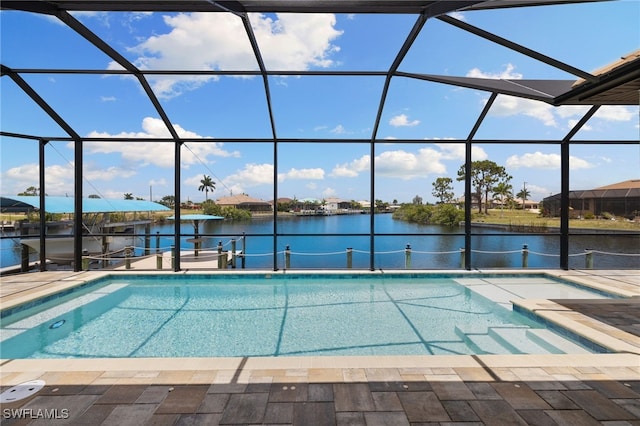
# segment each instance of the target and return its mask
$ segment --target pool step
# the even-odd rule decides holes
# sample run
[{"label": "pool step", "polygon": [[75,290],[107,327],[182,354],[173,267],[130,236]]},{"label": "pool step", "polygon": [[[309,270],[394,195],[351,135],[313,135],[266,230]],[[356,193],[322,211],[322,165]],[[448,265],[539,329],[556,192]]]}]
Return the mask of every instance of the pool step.
[{"label": "pool step", "polygon": [[456,325],[455,330],[456,335],[471,349],[473,353],[480,354],[507,354],[512,353],[511,349],[506,346],[489,333],[489,331],[486,326],[465,326],[464,329]]},{"label": "pool step", "polygon": [[488,334],[492,337],[509,351],[509,353],[518,354],[537,354],[561,353],[563,352],[550,345],[543,345],[539,344],[534,340],[530,338],[529,332],[533,331],[527,327],[509,328],[493,327],[489,329]]},{"label": "pool step", "polygon": [[[534,354],[565,353],[555,345],[545,343],[545,338],[548,334],[542,333],[536,336],[535,333],[540,330],[533,330],[526,326],[497,326],[493,327],[467,326],[463,328],[456,326],[455,331],[458,336],[470,347],[473,352],[480,354]],[[578,353],[576,348],[572,348],[574,353]]]},{"label": "pool step", "polygon": [[592,353],[582,346],[575,343],[547,329],[531,329],[526,331],[530,339],[542,345],[547,345],[558,351],[553,353],[580,354],[585,353]]}]

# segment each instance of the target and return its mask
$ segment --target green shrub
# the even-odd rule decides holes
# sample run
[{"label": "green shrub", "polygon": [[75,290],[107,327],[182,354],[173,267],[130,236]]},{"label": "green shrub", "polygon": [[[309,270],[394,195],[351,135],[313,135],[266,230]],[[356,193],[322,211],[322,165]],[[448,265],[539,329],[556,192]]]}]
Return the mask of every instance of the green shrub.
[{"label": "green shrub", "polygon": [[247,210],[239,209],[232,207],[223,207],[221,215],[227,220],[250,220],[252,217],[251,212]]},{"label": "green shrub", "polygon": [[464,221],[464,211],[457,209],[454,205],[448,204],[440,204],[436,206],[435,211],[433,215],[433,223],[437,224],[451,227],[458,226],[460,222]]},{"label": "green shrub", "polygon": [[409,222],[424,224],[435,224],[447,226],[457,226],[460,222],[464,220],[464,211],[451,204],[439,204],[435,206],[431,205],[406,204],[397,209],[393,214],[393,218],[397,220],[403,220]]}]

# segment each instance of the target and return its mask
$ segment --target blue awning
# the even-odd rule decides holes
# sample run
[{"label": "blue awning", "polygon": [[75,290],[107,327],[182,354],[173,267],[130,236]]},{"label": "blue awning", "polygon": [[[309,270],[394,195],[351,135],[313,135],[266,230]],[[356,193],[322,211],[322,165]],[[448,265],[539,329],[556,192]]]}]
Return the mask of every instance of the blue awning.
[{"label": "blue awning", "polygon": [[[169,208],[158,203],[141,200],[107,199],[93,198],[84,198],[82,201],[82,209],[83,213],[133,212],[168,211]],[[40,210],[40,198],[37,196],[4,196],[0,198],[0,208],[4,211],[27,211],[36,209]],[[46,196],[44,210],[48,213],[74,213],[74,197],[66,197]]]}]

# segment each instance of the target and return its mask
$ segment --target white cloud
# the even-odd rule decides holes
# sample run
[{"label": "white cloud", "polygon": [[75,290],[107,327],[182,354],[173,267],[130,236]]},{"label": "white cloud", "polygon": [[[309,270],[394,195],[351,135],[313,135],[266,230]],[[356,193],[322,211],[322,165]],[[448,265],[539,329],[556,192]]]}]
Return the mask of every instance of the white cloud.
[{"label": "white cloud", "polygon": [[307,179],[316,180],[320,180],[324,179],[324,175],[325,173],[323,169],[319,168],[298,169],[292,168],[288,172],[284,173],[280,173],[278,176],[278,181],[282,182],[286,180],[302,180]]},{"label": "white cloud", "polygon": [[597,118],[609,121],[629,121],[633,119],[637,114],[630,108],[625,106],[617,105],[610,105],[606,106],[602,106],[594,115],[594,118]]},{"label": "white cloud", "polygon": [[[130,50],[140,56],[132,62],[141,69],[258,70],[257,62],[240,18],[228,13],[182,13],[177,15],[163,17],[170,32],[151,36]],[[330,56],[340,48],[331,43],[343,33],[335,29],[336,17],[332,14],[276,14],[275,18],[261,14],[249,14],[250,21],[267,68],[278,70],[307,70],[313,67],[325,68],[334,65]],[[173,97],[219,77],[213,76],[164,76],[150,78],[153,88],[160,97]],[[117,64],[111,63],[108,68],[119,68]]]},{"label": "white cloud", "polygon": [[[551,194],[553,191],[546,187],[541,186],[527,182],[526,184],[526,188],[531,195],[529,197],[530,200],[540,201]],[[514,187],[514,194],[519,192],[523,187]]]},{"label": "white cloud", "polygon": [[[117,143],[119,142],[104,142],[84,142],[85,154],[108,154],[115,153],[120,154],[124,160],[134,162],[142,166],[150,164],[158,166],[171,168],[174,164],[174,152],[172,144],[164,144],[152,142],[137,141]],[[223,149],[224,143],[210,142],[208,143],[193,143],[187,144],[189,149],[183,148],[181,152],[181,163],[183,167],[187,168],[192,164],[199,162],[198,158],[205,162],[209,161],[209,156],[226,157],[240,157],[239,151],[228,151]],[[92,131],[86,136],[92,138],[129,138],[133,139],[144,138],[169,138],[170,134],[163,121],[155,118],[145,117],[142,123],[142,132],[122,132],[118,134],[110,134],[106,132]],[[179,136],[186,138],[201,138],[202,136],[187,130],[176,124],[172,124]]]},{"label": "white cloud", "polygon": [[[490,110],[490,115],[501,117],[506,117],[518,115],[524,115],[538,120],[547,126],[560,127],[558,120],[584,116],[591,107],[574,105],[555,107],[540,101],[505,95],[499,95]],[[603,106],[596,113],[593,118],[597,118],[607,121],[628,121],[632,119],[635,113],[631,108],[624,106]],[[501,72],[486,72],[476,68],[471,69],[465,76],[469,77],[491,79],[522,79],[523,75],[515,71],[515,66],[509,62]],[[566,122],[564,128],[571,129],[579,120],[571,119]],[[593,126],[584,126],[582,130],[591,131]],[[482,102],[487,103],[487,97]]]},{"label": "white cloud", "polygon": [[523,75],[519,73],[514,72],[516,67],[512,64],[508,63],[502,71],[496,73],[486,72],[481,71],[479,68],[474,68],[469,71],[466,75],[466,77],[480,78],[491,79],[522,79]]},{"label": "white cloud", "polygon": [[[505,95],[498,95],[490,110],[490,115],[502,117],[507,117],[517,115],[525,115],[539,120],[548,126],[557,126],[553,113],[554,108],[550,105],[537,101]],[[514,72],[515,66],[510,63],[505,66],[505,69],[496,73],[482,71],[478,68],[474,68],[465,75],[468,77],[491,79],[522,79],[524,75]],[[487,103],[486,97],[482,102]]]},{"label": "white cloud", "polygon": [[569,158],[569,168],[572,170],[584,169],[588,169],[591,168],[596,166],[583,159],[577,157],[571,156]]},{"label": "white cloud", "polygon": [[102,102],[114,102],[116,101],[116,97],[114,96],[101,96],[101,98],[100,98]]},{"label": "white cloud", "polygon": [[[393,178],[399,178],[403,180],[410,180],[416,178],[425,177],[431,174],[441,174],[446,173],[446,167],[441,163],[442,153],[431,148],[423,148],[414,153],[401,150],[386,151],[375,157],[375,167],[376,175]],[[356,177],[362,172],[370,170],[370,156],[366,155],[347,163],[337,165],[332,171],[330,176],[337,177]]]},{"label": "white cloud", "polygon": [[167,184],[167,183],[166,179],[162,178],[158,179],[153,179],[149,181],[149,185],[152,186],[166,186]]},{"label": "white cloud", "polygon": [[[459,161],[464,162],[466,157],[466,149],[465,144],[457,143],[436,143],[435,145],[440,148],[442,157],[440,157],[444,160],[455,160]],[[486,152],[482,147],[478,146],[472,146],[472,161],[480,161],[488,159],[488,156]]]},{"label": "white cloud", "polygon": [[421,148],[416,154],[403,151],[404,150],[391,151],[387,151],[375,157],[375,165],[376,175],[381,176],[397,178],[404,180],[410,180],[416,178],[425,177],[430,174],[439,174],[446,173],[446,167],[440,162],[443,154],[431,148]]},{"label": "white cloud", "polygon": [[[273,185],[274,168],[272,164],[265,163],[259,164],[250,163],[245,165],[243,169],[239,170],[235,173],[223,178],[224,186],[222,184],[216,185],[216,191],[228,188],[233,191],[234,194],[243,193],[249,188],[264,185]],[[201,177],[199,175],[198,184]]]},{"label": "white cloud", "polygon": [[461,21],[466,21],[466,17],[463,12],[455,11],[447,14],[448,15],[452,17]]},{"label": "white cloud", "polygon": [[[7,170],[1,175],[2,181],[2,192],[7,193],[19,193],[31,186],[38,187],[39,166],[35,163],[28,163]],[[83,178],[89,183],[85,182],[85,192],[90,193],[98,193],[100,188],[94,189],[94,184],[99,181],[107,182],[117,179],[126,179],[131,178],[137,174],[135,169],[112,166],[104,168],[93,162],[84,163],[83,172]],[[74,167],[72,163],[67,165],[54,164],[45,168],[45,192],[49,195],[59,195],[72,194],[74,190]],[[102,197],[109,198],[109,193],[99,193]]]},{"label": "white cloud", "polygon": [[335,29],[336,19],[335,14],[276,14],[276,20],[261,14],[251,14],[250,19],[264,59],[266,66],[272,69],[283,70],[306,70],[314,66],[324,68],[331,67],[334,63],[330,58],[331,54],[341,49],[331,43],[344,33]]},{"label": "white cloud", "polygon": [[[571,129],[580,120],[574,117],[583,117],[588,111],[590,106],[568,106],[554,107],[544,102],[504,95],[499,95],[490,110],[490,115],[504,117],[522,115],[534,118],[540,121],[547,126],[560,127]],[[635,114],[631,108],[624,106],[603,106],[594,115],[589,123],[593,123],[594,118],[606,121],[620,122],[632,120]],[[594,129],[593,124],[583,126],[582,130],[589,131]],[[563,119],[567,119],[565,124],[561,126],[559,122],[563,122]]]},{"label": "white cloud", "polygon": [[555,108],[555,112],[560,118],[580,117],[584,116],[590,108],[590,106],[574,105],[568,105],[562,106]]},{"label": "white cloud", "polygon": [[408,117],[404,114],[400,114],[391,118],[389,122],[390,125],[396,127],[412,127],[417,125],[421,122],[419,120],[415,120],[409,121]]},{"label": "white cloud", "polygon": [[[602,120],[608,122],[622,122],[631,121],[637,114],[632,107],[616,105],[601,106],[588,123],[581,128],[582,131],[592,131],[599,127],[596,119]],[[560,118],[570,118],[567,122],[568,128],[571,129],[578,123],[579,119],[571,117],[581,117],[585,115],[591,107],[588,106],[564,106],[553,109]]]},{"label": "white cloud", "polygon": [[330,131],[331,133],[338,134],[343,134],[347,133],[346,130],[342,124],[338,125]]},{"label": "white cloud", "polygon": [[[580,121],[577,119],[569,119],[567,123],[568,123],[568,127],[572,129]],[[585,123],[580,129],[582,131],[589,131],[593,130],[593,127]]]},{"label": "white cloud", "polygon": [[90,182],[99,181],[112,181],[115,179],[127,179],[136,175],[138,173],[133,168],[125,168],[114,166],[110,166],[102,169],[99,165],[92,163],[90,164],[85,164],[83,171],[83,177]]},{"label": "white cloud", "polygon": [[[8,169],[2,173],[2,189],[3,193],[12,194],[16,194],[23,191],[30,186],[39,187],[38,177],[39,175],[39,167],[37,163],[29,163]],[[73,191],[73,166],[52,165],[45,168],[45,175],[46,183],[45,192],[49,195],[62,195]]]},{"label": "white cloud", "polygon": [[335,177],[357,177],[359,173],[370,170],[370,155],[365,155],[348,163],[336,165],[330,174],[330,176]]},{"label": "white cloud", "polygon": [[[376,174],[380,176],[393,177],[408,180],[427,176],[431,174],[446,174],[446,167],[442,162],[443,160],[465,162],[465,145],[456,143],[435,143],[439,150],[431,148],[423,148],[414,153],[401,150],[386,151],[375,157]],[[336,165],[330,173],[330,177],[356,177],[361,173],[370,171],[370,155],[365,155],[350,162]],[[473,161],[481,161],[489,157],[482,147],[476,146],[472,148]]]},{"label": "white cloud", "polygon": [[335,197],[337,196],[337,192],[335,189],[328,187],[322,191],[322,197],[325,198]]},{"label": "white cloud", "polygon": [[554,114],[554,107],[548,104],[538,101],[505,95],[499,95],[496,99],[490,110],[490,115],[502,117],[507,117],[517,115],[524,115],[539,120],[545,125],[554,127],[558,126]]},{"label": "white cloud", "polygon": [[[558,154],[545,154],[538,151],[534,153],[527,153],[520,156],[516,155],[510,156],[506,161],[506,167],[511,168],[554,169],[559,169],[561,165],[561,156]],[[570,155],[569,161],[570,169],[575,170],[592,168],[594,165],[585,160]]]}]

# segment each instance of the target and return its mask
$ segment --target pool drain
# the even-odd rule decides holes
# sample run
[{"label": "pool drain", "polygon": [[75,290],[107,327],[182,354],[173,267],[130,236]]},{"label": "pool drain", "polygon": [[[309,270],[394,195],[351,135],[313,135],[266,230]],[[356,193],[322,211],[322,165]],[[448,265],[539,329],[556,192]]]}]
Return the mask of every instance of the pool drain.
[{"label": "pool drain", "polygon": [[0,403],[9,403],[21,400],[33,395],[39,391],[45,386],[45,382],[42,380],[33,380],[28,382],[22,383],[15,386],[6,390],[0,394]]}]

